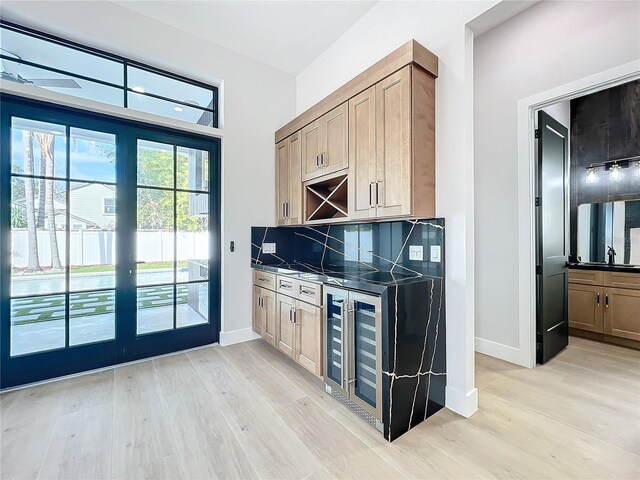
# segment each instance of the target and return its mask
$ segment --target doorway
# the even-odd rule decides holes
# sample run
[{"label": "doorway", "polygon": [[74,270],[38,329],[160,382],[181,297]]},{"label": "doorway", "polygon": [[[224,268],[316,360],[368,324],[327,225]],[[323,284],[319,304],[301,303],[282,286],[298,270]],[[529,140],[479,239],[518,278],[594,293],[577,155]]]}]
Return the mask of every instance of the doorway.
[{"label": "doorway", "polygon": [[220,140],[123,121],[119,119],[2,96],[1,122],[0,223],[1,238],[0,273],[1,387],[5,388],[217,342],[219,333],[220,224],[219,215],[220,181]]}]

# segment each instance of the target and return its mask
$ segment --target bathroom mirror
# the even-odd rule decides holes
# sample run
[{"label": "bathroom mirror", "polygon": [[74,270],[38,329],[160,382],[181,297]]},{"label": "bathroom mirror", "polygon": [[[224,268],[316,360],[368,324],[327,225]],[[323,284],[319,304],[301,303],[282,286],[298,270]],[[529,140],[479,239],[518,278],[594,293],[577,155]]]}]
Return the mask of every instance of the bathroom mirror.
[{"label": "bathroom mirror", "polygon": [[640,265],[640,200],[623,201],[583,204],[578,206],[577,231],[577,251],[578,259],[582,262],[608,262],[607,254],[608,246],[613,246],[616,252],[615,264]]}]

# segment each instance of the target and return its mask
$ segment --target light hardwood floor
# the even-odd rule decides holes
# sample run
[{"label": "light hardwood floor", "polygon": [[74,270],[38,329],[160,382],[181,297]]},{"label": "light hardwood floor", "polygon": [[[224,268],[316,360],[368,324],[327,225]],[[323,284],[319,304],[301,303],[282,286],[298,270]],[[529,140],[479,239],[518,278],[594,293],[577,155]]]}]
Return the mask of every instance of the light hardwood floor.
[{"label": "light hardwood floor", "polygon": [[390,445],[378,433],[327,395],[319,381],[261,341],[225,347],[217,346],[6,393],[1,396],[1,478],[123,479],[128,478],[180,479],[185,478],[316,478],[581,478],[640,479],[640,352],[573,338],[568,348],[548,364],[529,371],[482,355],[477,355],[477,383],[480,393],[480,410],[468,420],[444,409]]}]

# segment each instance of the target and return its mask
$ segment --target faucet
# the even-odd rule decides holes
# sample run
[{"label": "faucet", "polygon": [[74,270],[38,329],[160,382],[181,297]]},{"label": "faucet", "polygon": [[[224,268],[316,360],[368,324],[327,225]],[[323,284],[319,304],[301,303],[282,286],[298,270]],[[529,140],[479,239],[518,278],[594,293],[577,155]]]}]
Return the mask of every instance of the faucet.
[{"label": "faucet", "polygon": [[613,247],[609,246],[608,247],[607,255],[608,257],[608,264],[610,265],[614,265],[615,261],[615,257],[616,253]]}]

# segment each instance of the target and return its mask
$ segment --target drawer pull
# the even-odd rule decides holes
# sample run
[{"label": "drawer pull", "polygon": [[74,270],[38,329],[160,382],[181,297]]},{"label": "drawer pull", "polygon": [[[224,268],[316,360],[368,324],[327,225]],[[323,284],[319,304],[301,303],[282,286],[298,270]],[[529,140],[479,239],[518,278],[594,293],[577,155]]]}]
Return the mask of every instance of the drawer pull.
[{"label": "drawer pull", "polygon": [[280,288],[282,288],[290,290],[292,289],[292,285],[291,284],[281,283],[280,286]]},{"label": "drawer pull", "polygon": [[312,296],[315,296],[315,291],[308,290],[300,288],[300,294]]}]

